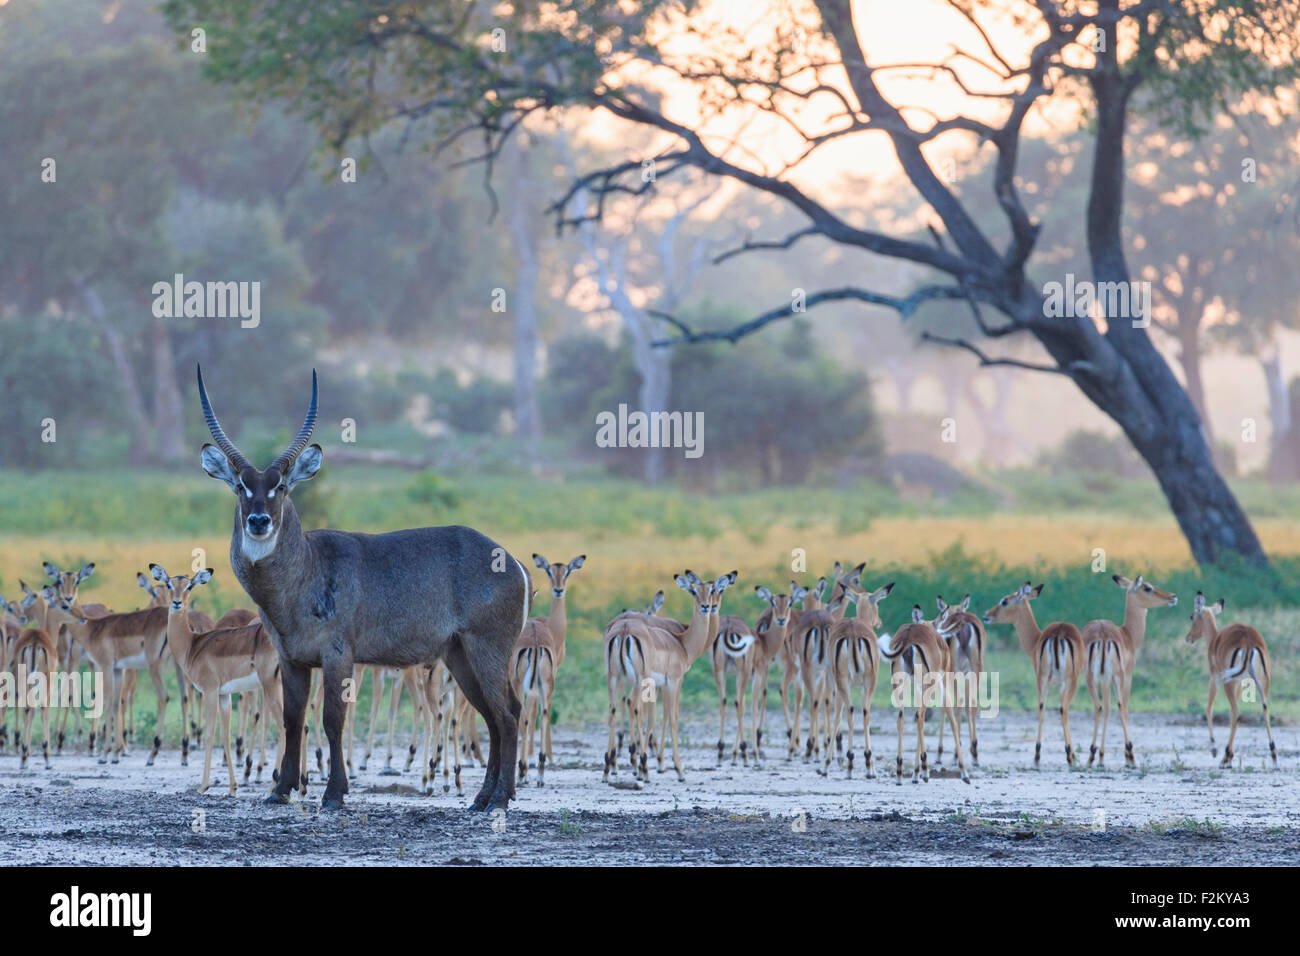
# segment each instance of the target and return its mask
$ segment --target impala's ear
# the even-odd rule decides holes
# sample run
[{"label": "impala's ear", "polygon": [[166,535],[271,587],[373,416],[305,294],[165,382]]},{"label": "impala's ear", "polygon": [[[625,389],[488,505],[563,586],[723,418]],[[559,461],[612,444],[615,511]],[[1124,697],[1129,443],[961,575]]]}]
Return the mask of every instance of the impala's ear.
[{"label": "impala's ear", "polygon": [[913,623],[924,623],[924,617],[923,612],[919,605],[914,605],[911,614]]},{"label": "impala's ear", "polygon": [[1142,576],[1138,575],[1134,580],[1131,586],[1132,590],[1137,590],[1141,588],[1144,582]]},{"label": "impala's ear", "polygon": [[94,571],[95,565],[94,563],[88,563],[80,569],[76,577],[76,583],[79,584],[84,580],[92,575]]},{"label": "impala's ear", "polygon": [[320,445],[313,443],[305,448],[297,457],[285,479],[288,490],[292,491],[293,487],[300,482],[314,477],[319,470],[323,462],[323,451]]},{"label": "impala's ear", "polygon": [[761,598],[769,603],[773,603],[773,597],[769,589],[763,586],[756,586],[754,589],[756,594]]},{"label": "impala's ear", "polygon": [[1112,577],[1116,585],[1126,589],[1129,588],[1132,582],[1127,578],[1119,574],[1114,574]]},{"label": "impala's ear", "polygon": [[714,582],[713,589],[715,593],[720,593],[735,584],[738,576],[738,571],[734,570],[718,579]]},{"label": "impala's ear", "polygon": [[871,604],[876,604],[888,597],[895,585],[895,581],[889,583],[871,594],[869,600]]},{"label": "impala's ear", "polygon": [[942,613],[947,609],[948,605],[944,601],[940,594],[936,601],[938,611]]},{"label": "impala's ear", "polygon": [[47,603],[53,603],[58,595],[53,587],[54,586],[47,585],[42,590],[41,595]]},{"label": "impala's ear", "polygon": [[819,600],[820,600],[825,590],[827,579],[823,577],[819,579],[815,592]]},{"label": "impala's ear", "polygon": [[801,587],[792,582],[791,601],[793,603],[801,602],[806,596],[809,591],[805,588]]},{"label": "impala's ear", "polygon": [[[687,576],[681,575],[676,575],[674,579],[679,588],[690,593],[695,593],[693,584]],[[690,574],[689,570],[686,574]]]},{"label": "impala's ear", "polygon": [[214,572],[210,567],[197,573],[194,577],[190,587],[207,584],[211,579]]},{"label": "impala's ear", "polygon": [[841,561],[836,561],[833,568],[833,577],[837,579],[842,575],[843,571],[843,567]]},{"label": "impala's ear", "polygon": [[652,612],[657,613],[662,608],[665,598],[665,594],[663,590],[659,590],[655,596],[651,603]]},{"label": "impala's ear", "polygon": [[541,555],[534,553],[533,555],[533,559],[535,566],[544,571],[549,571],[549,562]]},{"label": "impala's ear", "polygon": [[237,490],[238,477],[233,466],[224,452],[210,443],[205,443],[201,451],[201,459],[202,467],[209,476],[223,481],[230,487],[232,491]]},{"label": "impala's ear", "polygon": [[1201,613],[1205,606],[1204,592],[1198,591],[1195,597],[1193,607],[1193,618]]},{"label": "impala's ear", "polygon": [[568,572],[581,568],[585,562],[585,554],[576,557],[570,561],[567,567]]},{"label": "impala's ear", "polygon": [[42,566],[45,573],[52,578],[58,579],[60,573],[57,567],[55,567],[51,562],[45,561]]},{"label": "impala's ear", "polygon": [[1223,611],[1225,607],[1225,598],[1220,598],[1218,602],[1211,606],[1212,613],[1216,616],[1220,615]]},{"label": "impala's ear", "polygon": [[169,577],[163,568],[157,564],[151,563],[149,567],[152,578],[160,583],[166,583]]},{"label": "impala's ear", "polygon": [[1044,588],[1044,584],[1040,584],[1035,587],[1028,589],[1025,595],[1027,598],[1034,599],[1040,596]]},{"label": "impala's ear", "polygon": [[963,599],[958,608],[963,612],[968,611],[971,600],[971,596],[968,592]]},{"label": "impala's ear", "polygon": [[144,589],[149,590],[151,586],[148,578],[141,572],[137,572],[137,585]]}]

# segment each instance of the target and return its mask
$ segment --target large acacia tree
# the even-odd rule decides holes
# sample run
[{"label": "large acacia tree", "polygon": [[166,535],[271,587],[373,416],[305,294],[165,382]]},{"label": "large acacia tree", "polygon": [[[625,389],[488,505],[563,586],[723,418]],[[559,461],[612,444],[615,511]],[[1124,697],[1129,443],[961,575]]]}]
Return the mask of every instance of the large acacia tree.
[{"label": "large acacia tree", "polygon": [[[168,0],[166,15],[187,41],[196,27],[206,30],[208,75],[259,96],[283,98],[318,124],[333,147],[391,123],[430,124],[439,143],[472,133],[489,167],[510,135],[534,112],[590,108],[662,133],[663,147],[581,175],[554,206],[561,225],[575,225],[570,200],[581,192],[592,198],[580,218],[601,216],[609,198],[653,190],[656,181],[692,167],[778,197],[802,213],[807,223],[794,233],[747,242],[745,249],[781,249],[814,236],[925,268],[926,282],[905,295],[852,285],[808,292],[805,307],[846,299],[892,308],[906,318],[925,302],[944,300],[973,312],[972,335],[930,337],[973,353],[983,365],[1011,365],[1066,377],[1120,426],[1156,476],[1197,560],[1207,564],[1235,552],[1254,564],[1267,559],[1243,511],[1215,467],[1194,406],[1146,332],[1128,319],[1046,316],[1043,283],[1061,276],[1029,276],[1040,228],[1022,201],[1017,162],[1027,118],[1039,106],[1072,97],[1087,107],[1093,133],[1086,212],[1079,226],[1095,283],[1128,283],[1131,277],[1122,235],[1126,132],[1133,109],[1149,112],[1189,136],[1251,89],[1267,91],[1295,77],[1300,0],[1001,0],[947,0],[967,45],[932,63],[889,63],[889,51],[869,49],[873,25],[855,20],[850,0],[806,0],[772,5],[761,43],[733,33],[692,0],[561,0],[488,5],[446,0],[419,3],[348,0],[317,6],[258,0]],[[832,142],[886,136],[903,175],[934,213],[932,242],[856,224],[851,203],[839,208],[800,179],[800,162]],[[713,135],[669,109],[672,100],[651,92],[655,73],[694,86],[693,116],[774,119],[803,141],[797,157],[775,169],[765,168],[742,141]],[[935,143],[961,136],[995,153],[992,186],[1001,222],[979,222],[933,158]],[[904,71],[958,87],[973,108],[941,117],[921,105],[898,102],[883,90]],[[729,329],[700,330],[669,318],[671,341],[734,340],[792,314],[788,303]],[[992,354],[987,340],[1029,335],[1046,351],[1043,363]],[[1014,51],[995,45],[993,22],[1012,23],[1027,41]],[[805,104],[832,102],[821,125],[809,129]],[[932,11],[917,5],[917,29],[933,30]]]}]

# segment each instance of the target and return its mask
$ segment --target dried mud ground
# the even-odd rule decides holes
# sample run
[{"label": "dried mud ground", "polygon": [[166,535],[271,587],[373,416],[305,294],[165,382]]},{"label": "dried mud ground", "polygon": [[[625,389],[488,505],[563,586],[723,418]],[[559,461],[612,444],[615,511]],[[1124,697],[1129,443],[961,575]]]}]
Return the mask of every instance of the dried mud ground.
[{"label": "dried mud ground", "polygon": [[[321,783],[313,771],[307,801],[271,808],[259,802],[268,785],[248,784],[231,799],[221,752],[214,755],[214,784],[206,795],[196,793],[202,757],[182,768],[177,750],[164,750],[151,769],[139,747],[119,765],[102,766],[85,754],[54,757],[54,769],[19,769],[11,748],[0,759],[0,865],[467,865],[712,864],[1263,865],[1293,863],[1300,851],[1300,733],[1291,725],[1274,728],[1282,770],[1269,770],[1263,728],[1257,721],[1240,727],[1234,768],[1222,770],[1210,754],[1203,721],[1182,717],[1134,715],[1138,769],[1122,769],[1122,741],[1112,720],[1106,770],[1066,770],[1059,726],[1047,725],[1042,770],[1031,769],[1035,725],[1030,715],[1005,713],[979,723],[981,763],[968,786],[948,770],[917,786],[883,774],[871,781],[833,766],[829,778],[772,746],[762,767],[716,765],[716,721],[696,719],[683,727],[684,784],[669,769],[635,791],[628,769],[620,768],[613,786],[601,782],[604,727],[555,727],[555,762],[540,789],[533,770],[505,817],[464,811],[482,779],[482,769],[465,769],[465,797],[451,792],[420,793],[418,772],[383,775],[382,747],[352,783],[345,812],[319,813]],[[877,715],[872,739],[879,771],[893,768],[897,740],[888,714]],[[1076,712],[1071,731],[1086,755],[1091,722]],[[779,711],[767,723],[769,739],[785,732]],[[1225,726],[1215,731],[1221,747],[1227,735]]]}]

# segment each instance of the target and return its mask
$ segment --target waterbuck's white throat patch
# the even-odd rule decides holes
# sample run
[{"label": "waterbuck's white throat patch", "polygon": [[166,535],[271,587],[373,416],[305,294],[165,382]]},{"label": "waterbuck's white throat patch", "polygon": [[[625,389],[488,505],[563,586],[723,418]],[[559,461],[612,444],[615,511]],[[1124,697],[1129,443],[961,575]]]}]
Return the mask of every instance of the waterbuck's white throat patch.
[{"label": "waterbuck's white throat patch", "polygon": [[278,538],[278,527],[270,536],[263,540],[252,539],[247,533],[246,529],[241,530],[241,552],[251,563],[255,563],[268,557],[274,551]]}]

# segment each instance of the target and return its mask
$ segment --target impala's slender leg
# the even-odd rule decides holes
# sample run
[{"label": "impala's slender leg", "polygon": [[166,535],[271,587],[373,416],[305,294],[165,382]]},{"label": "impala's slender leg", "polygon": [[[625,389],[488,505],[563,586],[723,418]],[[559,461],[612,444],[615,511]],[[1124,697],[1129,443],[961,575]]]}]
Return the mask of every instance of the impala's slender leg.
[{"label": "impala's slender leg", "polygon": [[283,732],[284,746],[280,756],[279,778],[273,791],[266,799],[266,803],[289,803],[289,794],[306,778],[302,773],[302,763],[306,749],[304,745],[305,715],[311,691],[312,667],[291,663],[281,658],[281,680],[283,691]]},{"label": "impala's slender leg", "polygon": [[[1098,754],[1098,766],[1104,766],[1104,757],[1108,726],[1112,687],[1114,683],[1113,676],[1103,673],[1102,677],[1101,700],[1101,724],[1100,747]],[[1117,703],[1122,717],[1123,713],[1122,697],[1116,688]],[[1127,743],[1127,732],[1125,735]]]},{"label": "impala's slender leg", "polygon": [[1044,665],[1040,664],[1043,668],[1037,677],[1038,715],[1037,737],[1034,758],[1034,768],[1039,770],[1043,732],[1043,727],[1048,675]]},{"label": "impala's slender leg", "polygon": [[188,766],[189,736],[190,731],[189,716],[189,687],[179,663],[173,657],[173,662],[177,676],[180,705],[182,713],[181,724],[182,749],[181,766]]},{"label": "impala's slender leg", "polygon": [[1070,705],[1076,689],[1075,687],[1069,687],[1068,682],[1061,687],[1060,698],[1060,712],[1067,759],[1067,766],[1073,766],[1076,761],[1069,729],[1069,713]]},{"label": "impala's slender leg", "polygon": [[636,712],[639,718],[638,739],[638,746],[640,755],[639,772],[642,780],[648,782],[649,778],[648,769],[648,755],[653,734],[656,699],[658,695],[657,689],[652,689],[652,693],[648,695],[648,699],[639,701],[636,707]]},{"label": "impala's slender leg", "polygon": [[686,782],[679,754],[678,727],[679,708],[681,687],[680,682],[674,683],[668,680],[665,684],[664,693],[664,713],[672,738],[672,752],[673,762],[679,782]]},{"label": "impala's slender leg", "polygon": [[616,774],[618,748],[616,741],[616,724],[618,716],[616,698],[619,688],[619,679],[615,674],[607,677],[607,683],[609,699],[608,726],[608,740],[606,749],[603,782],[608,782],[609,775]]},{"label": "impala's slender leg", "polygon": [[1230,725],[1229,736],[1221,763],[1221,767],[1230,767],[1234,753],[1233,747],[1239,719],[1239,706],[1238,702],[1240,689],[1240,684],[1236,682],[1225,682],[1223,686],[1224,693],[1228,700],[1230,709]]},{"label": "impala's slender leg", "polygon": [[413,715],[412,735],[408,748],[407,758],[403,772],[409,772],[417,753],[418,745],[423,726],[423,711],[425,707],[425,702],[422,694],[417,670],[407,669],[403,674],[403,681],[412,697]]},{"label": "impala's slender leg", "polygon": [[754,712],[752,719],[754,730],[754,746],[753,750],[756,766],[763,760],[762,744],[763,728],[767,706],[767,690],[769,678],[769,665],[765,663],[755,669],[752,676],[751,693],[754,705]]},{"label": "impala's slender leg", "polygon": [[1127,765],[1131,767],[1137,767],[1129,727],[1129,708],[1132,674],[1130,672],[1125,674],[1123,685],[1116,684],[1117,707],[1121,719],[1125,740],[1125,760]]},{"label": "impala's slender leg", "polygon": [[869,779],[874,779],[875,775],[870,730],[870,703],[876,681],[876,674],[873,670],[864,680],[863,693],[863,706],[862,711],[864,734],[864,776]]},{"label": "impala's slender leg", "polygon": [[719,642],[715,642],[712,652],[714,668],[713,673],[719,701],[719,711],[720,727],[717,745],[717,766],[721,767],[723,762],[725,731],[725,722],[727,699],[726,687],[727,681],[725,655],[720,666],[717,657],[723,653],[720,648]]},{"label": "impala's slender leg", "polygon": [[235,796],[237,791],[236,773],[232,743],[232,700],[230,695],[213,695],[220,698],[221,725],[224,742],[223,750],[229,778],[229,792],[231,796]]},{"label": "impala's slender leg", "polygon": [[[539,677],[536,698],[538,708],[539,720],[543,729],[541,733],[541,746],[538,752],[537,762],[538,774],[537,787],[544,787],[544,770],[549,755],[550,721],[550,711],[551,703],[547,679]],[[529,745],[530,755],[533,750],[531,739]],[[533,733],[537,732],[536,724]]]},{"label": "impala's slender leg", "polygon": [[1209,733],[1212,756],[1217,756],[1217,747],[1214,735],[1213,712],[1213,705],[1217,691],[1217,677],[1212,673],[1209,680],[1208,700],[1205,712]]},{"label": "impala's slender leg", "polygon": [[[783,670],[780,688],[780,694],[787,732],[788,749],[787,760],[792,759],[797,743],[797,728],[792,720],[789,700],[790,686],[795,677],[793,668],[783,661]],[[795,712],[798,713],[799,706],[796,702]],[[797,683],[794,690],[798,690]]]},{"label": "impala's slender leg", "polygon": [[737,723],[737,734],[733,745],[732,764],[735,765],[738,751],[744,764],[748,766],[748,757],[744,732],[744,720],[746,687],[748,675],[744,657],[737,661],[736,684],[737,699],[736,703]]},{"label": "impala's slender leg", "polygon": [[[1098,669],[1103,682],[1107,681],[1104,664],[1104,644],[1093,643],[1088,645],[1088,658],[1085,676],[1085,684],[1093,705],[1093,734],[1091,739],[1088,766],[1091,767],[1098,759],[1098,738],[1101,725],[1102,709],[1101,691],[1097,684],[1097,676],[1094,672],[1094,659],[1097,653],[1102,653],[1102,662]],[[1102,735],[1101,761],[1104,765],[1104,735]]]},{"label": "impala's slender leg", "polygon": [[378,667],[362,668],[362,677],[368,671],[372,677],[372,696],[368,726],[366,748],[358,768],[363,771],[367,770],[369,760],[373,752],[375,732],[377,724],[379,709],[384,691],[384,684],[383,669]]},{"label": "impala's slender leg", "polygon": [[922,697],[917,701],[916,714],[917,740],[912,781],[915,785],[918,781],[918,774],[920,780],[929,781],[928,755],[925,750],[924,735],[924,724],[926,712]]},{"label": "impala's slender leg", "polygon": [[[962,756],[960,738],[960,724],[954,707],[949,700],[944,707],[947,718],[952,725],[954,738],[954,751],[963,782],[970,783],[970,778]],[[942,718],[940,723],[942,727]]]},{"label": "impala's slender leg", "polygon": [[210,785],[210,778],[212,758],[217,735],[215,730],[219,727],[218,718],[218,711],[220,704],[220,695],[214,691],[212,693],[205,695],[206,722],[209,730],[206,746],[203,776],[199,788],[199,793],[206,793]]},{"label": "impala's slender leg", "polygon": [[400,675],[390,681],[389,706],[387,728],[387,746],[385,764],[383,775],[393,775],[397,773],[392,764],[394,737],[396,732],[395,728],[397,713],[400,707],[401,696],[404,687]]},{"label": "impala's slender leg", "polygon": [[166,712],[169,696],[166,690],[161,671],[161,660],[154,660],[149,663],[148,668],[149,675],[155,691],[157,703],[157,713],[154,738],[152,747],[145,766],[152,766],[161,746],[161,734],[165,727]]}]

